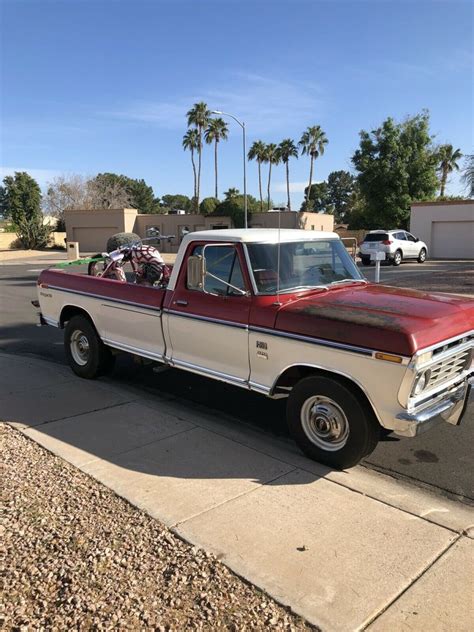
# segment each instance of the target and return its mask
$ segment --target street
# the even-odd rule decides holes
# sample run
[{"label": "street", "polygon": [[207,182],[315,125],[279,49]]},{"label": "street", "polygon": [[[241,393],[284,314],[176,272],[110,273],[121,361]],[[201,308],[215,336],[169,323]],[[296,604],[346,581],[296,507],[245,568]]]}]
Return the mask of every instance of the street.
[{"label": "street", "polygon": [[[474,501],[473,477],[474,459],[472,448],[474,441],[474,411],[472,405],[460,427],[453,427],[447,424],[440,425],[414,439],[403,439],[390,435],[380,442],[373,454],[363,462],[365,467],[372,468],[393,476],[409,479],[417,485],[426,486],[437,492],[456,496],[466,502]],[[182,403],[191,407],[201,406],[221,417],[231,418],[237,423],[243,423],[286,437],[285,401],[276,401],[182,371],[166,369],[155,372],[150,368],[135,364],[130,356],[120,356],[114,374],[105,380],[116,384],[124,383],[145,391],[158,393],[171,399],[179,398]],[[62,332],[50,327],[36,328],[37,315],[30,301],[36,298],[35,282],[39,272],[46,264],[44,259],[18,264],[6,263],[0,265],[0,350],[11,353],[33,356],[65,364],[62,342]],[[405,264],[398,268],[383,266],[381,274],[382,282],[426,289],[440,289],[440,285],[450,284],[450,291],[474,295],[471,277],[472,262],[428,262],[424,265]],[[374,267],[362,269],[368,278],[373,278]]]}]

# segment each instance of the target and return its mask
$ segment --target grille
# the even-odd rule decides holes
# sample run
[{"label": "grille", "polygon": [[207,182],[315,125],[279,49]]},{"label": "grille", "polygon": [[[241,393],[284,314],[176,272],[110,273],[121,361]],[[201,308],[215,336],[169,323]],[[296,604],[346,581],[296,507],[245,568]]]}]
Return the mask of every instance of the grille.
[{"label": "grille", "polygon": [[429,389],[435,388],[456,377],[456,375],[461,374],[468,366],[468,362],[470,361],[471,351],[470,349],[466,349],[458,352],[441,361],[432,365],[431,370],[431,375],[428,384],[426,388]]}]

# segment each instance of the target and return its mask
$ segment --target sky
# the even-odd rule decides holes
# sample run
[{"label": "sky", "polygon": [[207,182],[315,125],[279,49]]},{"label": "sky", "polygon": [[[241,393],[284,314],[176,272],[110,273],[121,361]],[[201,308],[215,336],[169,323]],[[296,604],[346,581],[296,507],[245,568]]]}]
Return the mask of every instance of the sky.
[{"label": "sky", "polygon": [[[277,143],[288,137],[298,141],[307,125],[320,125],[329,139],[325,154],[315,162],[314,181],[323,181],[332,170],[351,169],[351,157],[358,145],[360,129],[372,130],[389,116],[399,120],[428,108],[436,143],[450,142],[464,153],[473,153],[473,2],[461,0],[331,0],[1,0],[1,96],[0,177],[17,170],[26,170],[43,186],[57,175],[79,173],[87,176],[107,171],[145,179],[159,197],[170,192],[192,195],[193,180],[190,156],[180,145],[186,129],[186,113],[196,101],[205,101],[211,109],[228,111],[246,123],[248,147],[255,139]],[[220,195],[231,186],[242,190],[242,137],[240,127],[229,118],[229,140],[219,146]],[[299,207],[309,175],[309,161],[303,156],[289,164],[293,207]],[[213,150],[207,145],[203,153],[202,197],[214,195]],[[272,198],[278,205],[286,200],[284,166],[277,166],[272,173]],[[257,164],[248,163],[248,192],[258,196]],[[457,176],[451,177],[447,194],[463,192]]]}]

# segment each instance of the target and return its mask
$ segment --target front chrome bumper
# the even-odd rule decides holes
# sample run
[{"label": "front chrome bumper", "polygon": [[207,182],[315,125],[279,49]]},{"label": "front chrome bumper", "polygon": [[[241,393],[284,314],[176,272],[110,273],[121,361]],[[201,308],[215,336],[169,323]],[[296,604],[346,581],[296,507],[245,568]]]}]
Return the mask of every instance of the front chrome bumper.
[{"label": "front chrome bumper", "polygon": [[429,429],[440,422],[446,422],[457,426],[461,421],[471,398],[474,393],[471,387],[474,383],[474,375],[471,376],[445,393],[442,399],[438,400],[432,405],[429,404],[420,410],[411,413],[405,412],[398,414],[394,424],[393,431],[400,436],[413,437]]}]

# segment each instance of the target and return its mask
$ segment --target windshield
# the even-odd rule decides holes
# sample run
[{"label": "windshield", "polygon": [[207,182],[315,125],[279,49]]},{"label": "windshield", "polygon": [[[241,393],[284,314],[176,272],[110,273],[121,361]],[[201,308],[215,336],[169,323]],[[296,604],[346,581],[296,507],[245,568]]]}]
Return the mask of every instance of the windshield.
[{"label": "windshield", "polygon": [[[286,292],[301,289],[310,289],[315,287],[326,286],[339,281],[364,280],[353,260],[348,253],[342,242],[338,239],[319,240],[310,241],[286,242],[280,244],[280,279],[279,288],[281,292]],[[262,294],[274,294],[277,290],[278,249],[278,244],[259,244],[249,243],[247,246],[252,270],[258,292]]]}]

